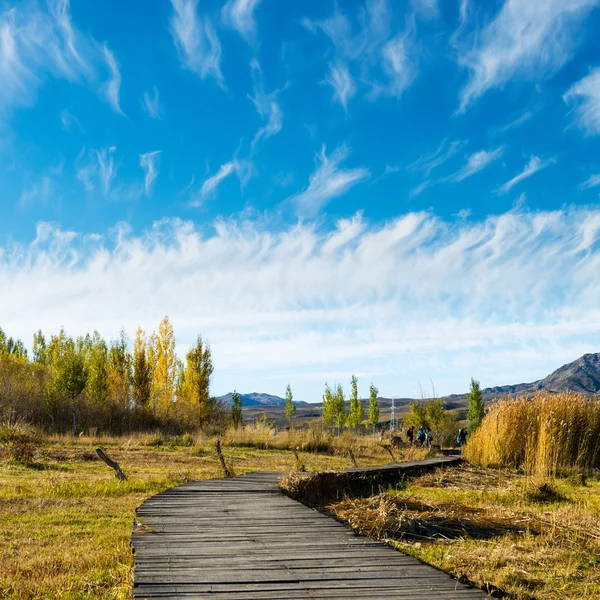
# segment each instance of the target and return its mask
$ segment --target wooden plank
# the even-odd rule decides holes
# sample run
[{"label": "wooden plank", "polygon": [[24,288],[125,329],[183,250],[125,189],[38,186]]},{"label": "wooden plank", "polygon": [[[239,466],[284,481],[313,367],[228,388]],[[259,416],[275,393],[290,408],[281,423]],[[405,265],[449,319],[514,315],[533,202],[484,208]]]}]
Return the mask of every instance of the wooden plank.
[{"label": "wooden plank", "polygon": [[[460,584],[445,574],[376,541],[361,537],[327,516],[304,506],[281,494],[277,486],[279,475],[275,473],[253,473],[234,478],[192,482],[166,491],[147,500],[136,512],[142,524],[132,533],[132,545],[135,555],[133,596],[136,600],[162,598],[238,600],[320,598],[421,599],[435,595],[441,599],[484,598],[486,594]],[[454,463],[455,456],[346,471],[355,475],[401,472]]]}]

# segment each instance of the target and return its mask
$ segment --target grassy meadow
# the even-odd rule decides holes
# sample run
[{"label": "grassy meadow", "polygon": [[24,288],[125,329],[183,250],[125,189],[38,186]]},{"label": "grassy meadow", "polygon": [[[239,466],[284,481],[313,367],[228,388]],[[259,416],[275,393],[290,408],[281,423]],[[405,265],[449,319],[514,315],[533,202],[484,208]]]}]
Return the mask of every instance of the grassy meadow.
[{"label": "grassy meadow", "polygon": [[368,498],[349,499],[326,507],[331,514],[362,534],[384,540],[397,549],[445,571],[464,581],[470,581],[489,591],[496,591],[498,597],[507,597],[517,600],[572,600],[600,598],[600,482],[597,477],[589,478],[584,486],[575,478],[554,479],[552,483],[536,484],[530,477],[505,470],[484,468],[465,464],[459,467],[438,470],[410,481],[404,490],[393,490]]},{"label": "grassy meadow", "polygon": [[[186,481],[223,476],[214,446],[214,439],[190,435],[168,438],[155,434],[120,437],[85,437],[57,436],[47,437],[37,434],[33,453],[27,466],[12,459],[7,444],[0,447],[0,597],[13,599],[38,598],[82,599],[87,598],[125,599],[130,597],[133,558],[129,544],[135,509],[149,496]],[[350,434],[334,440],[322,432],[285,432],[273,437],[260,425],[244,432],[228,431],[223,438],[223,451],[226,461],[236,474],[258,470],[287,472],[303,466],[307,471],[351,467],[352,463],[346,449],[351,448],[360,465],[390,462],[389,454],[370,437],[354,439]],[[116,479],[112,470],[96,457],[95,447],[102,447],[109,456],[120,464],[128,479],[123,484]],[[322,452],[304,452],[302,448],[310,448],[317,438]],[[292,445],[299,448],[300,466],[289,449]]]}]

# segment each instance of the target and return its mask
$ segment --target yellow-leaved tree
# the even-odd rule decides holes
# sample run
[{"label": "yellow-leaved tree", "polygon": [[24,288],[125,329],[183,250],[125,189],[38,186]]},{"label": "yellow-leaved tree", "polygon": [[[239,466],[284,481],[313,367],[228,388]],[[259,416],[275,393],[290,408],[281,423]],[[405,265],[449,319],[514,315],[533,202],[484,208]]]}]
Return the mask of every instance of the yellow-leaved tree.
[{"label": "yellow-leaved tree", "polygon": [[158,334],[153,336],[154,346],[154,357],[155,363],[153,371],[153,393],[155,404],[160,415],[168,418],[172,411],[175,394],[176,370],[177,360],[175,352],[176,341],[172,325],[169,320],[168,316],[165,316],[159,325]]}]

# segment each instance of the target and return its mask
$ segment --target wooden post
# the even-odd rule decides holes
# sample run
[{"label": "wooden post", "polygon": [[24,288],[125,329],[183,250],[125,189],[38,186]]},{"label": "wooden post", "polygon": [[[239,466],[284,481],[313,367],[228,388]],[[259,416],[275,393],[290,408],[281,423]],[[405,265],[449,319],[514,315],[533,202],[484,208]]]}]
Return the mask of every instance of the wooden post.
[{"label": "wooden post", "polygon": [[226,464],[225,461],[221,448],[220,443],[220,439],[217,439],[215,445],[217,454],[219,458],[223,472],[224,472],[225,477],[229,478],[233,476]]},{"label": "wooden post", "polygon": [[348,450],[349,456],[355,468],[358,468],[358,464],[355,457],[353,452],[351,448]]},{"label": "wooden post", "polygon": [[386,450],[387,450],[390,455],[391,456],[393,461],[395,462],[396,459],[395,458],[390,445],[388,444],[382,444],[381,446]]},{"label": "wooden post", "polygon": [[121,481],[126,481],[127,479],[125,475],[122,471],[118,463],[112,460],[103,452],[101,448],[97,448],[96,452],[100,459],[104,461],[107,465],[114,469],[116,473],[116,477]]}]

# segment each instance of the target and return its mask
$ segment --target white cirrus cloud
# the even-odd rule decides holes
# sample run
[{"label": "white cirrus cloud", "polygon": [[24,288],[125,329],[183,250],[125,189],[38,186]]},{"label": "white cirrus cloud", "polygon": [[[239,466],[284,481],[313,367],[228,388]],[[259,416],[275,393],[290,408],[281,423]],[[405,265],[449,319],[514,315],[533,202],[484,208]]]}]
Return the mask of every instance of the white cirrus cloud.
[{"label": "white cirrus cloud", "polygon": [[144,192],[146,196],[150,196],[154,182],[158,176],[158,160],[162,151],[158,150],[140,154],[140,165],[145,172],[144,183]]},{"label": "white cirrus cloud", "polygon": [[277,96],[280,90],[276,90],[268,94],[265,92],[262,77],[262,73],[258,60],[254,59],[251,62],[251,70],[253,81],[253,96],[249,96],[262,120],[266,121],[264,126],[258,129],[252,142],[252,147],[254,150],[261,139],[267,139],[275,135],[281,131],[282,125],[282,112]]},{"label": "white cirrus cloud", "polygon": [[600,186],[600,173],[596,174],[593,174],[585,181],[578,187],[582,190],[585,190],[599,186]]},{"label": "white cirrus cloud", "polygon": [[407,167],[410,171],[422,171],[426,177],[430,176],[431,172],[444,164],[457,154],[457,152],[467,143],[463,140],[456,140],[452,141],[447,138],[441,142],[433,153],[422,155]]},{"label": "white cirrus cloud", "polygon": [[337,62],[329,65],[329,74],[325,81],[332,87],[334,94],[334,99],[338,101],[347,113],[348,107],[348,101],[356,94],[356,86],[346,64],[342,62]]},{"label": "white cirrus cloud", "polygon": [[159,97],[159,91],[155,85],[153,88],[152,94],[146,91],[144,92],[142,100],[142,104],[149,116],[155,119],[162,119],[162,110]]},{"label": "white cirrus cloud", "polygon": [[223,22],[228,26],[238,31],[243,37],[249,41],[253,41],[255,36],[256,24],[254,16],[254,12],[262,0],[228,0],[222,9],[221,13]]},{"label": "white cirrus cloud", "polygon": [[589,136],[600,134],[600,68],[595,68],[586,76],[571,86],[563,96],[564,101],[575,105],[575,111],[577,122],[581,129]]},{"label": "white cirrus cloud", "polygon": [[499,147],[490,151],[483,150],[475,152],[468,156],[466,164],[454,175],[450,178],[454,181],[459,182],[472,176],[482,170],[501,157],[504,151],[504,146]]},{"label": "white cirrus cloud", "polygon": [[235,157],[230,161],[222,164],[217,173],[207,178],[202,184],[199,196],[192,200],[191,205],[198,206],[206,199],[215,196],[217,189],[224,180],[234,174],[238,177],[241,186],[244,187],[252,172],[253,166],[251,162],[246,160],[242,160]]},{"label": "white cirrus cloud", "polygon": [[117,114],[124,115],[124,114],[120,106],[120,102],[119,98],[121,82],[121,75],[116,61],[113,54],[106,45],[102,45],[102,50],[106,63],[110,73],[110,78],[101,86],[101,92],[105,97],[108,103]]},{"label": "white cirrus cloud", "polygon": [[[460,112],[464,110],[490,89],[499,89],[515,78],[528,78],[539,80],[557,71],[571,58],[579,40],[577,32],[592,9],[599,4],[598,0],[546,0],[542,3],[529,0],[506,0],[495,17],[483,27],[475,27],[465,39],[461,39],[465,24],[461,25],[461,34],[452,38],[457,50],[458,64],[470,71],[469,80],[460,93]],[[466,19],[466,8],[463,15]]]},{"label": "white cirrus cloud", "polygon": [[314,33],[322,32],[331,40],[335,53],[335,59],[329,62],[329,73],[326,80],[334,90],[334,99],[347,109],[347,100],[359,90],[358,82],[368,98],[373,99],[382,96],[393,96],[399,98],[415,79],[417,72],[417,51],[414,32],[414,19],[407,19],[407,24],[403,32],[392,26],[392,12],[388,0],[367,0],[358,11],[359,28],[354,28],[351,19],[336,5],[334,12],[330,17],[322,20],[303,19],[303,25]]},{"label": "white cirrus cloud", "polygon": [[525,166],[523,170],[510,180],[501,186],[498,190],[499,193],[505,193],[511,190],[518,183],[530,177],[536,173],[552,164],[556,163],[556,159],[552,158],[545,160],[537,156],[531,156],[530,160]]},{"label": "white cirrus cloud", "polygon": [[439,0],[411,0],[411,4],[416,13],[421,17],[425,19],[434,19],[439,17]]},{"label": "white cirrus cloud", "polygon": [[76,177],[82,184],[86,191],[90,192],[99,188],[104,196],[109,196],[120,164],[116,162],[114,157],[117,150],[115,146],[106,146],[98,149],[92,149],[87,151],[84,147],[76,160]]},{"label": "white cirrus cloud", "polygon": [[122,326],[132,336],[138,326],[151,331],[167,313],[176,329],[180,356],[200,331],[211,344],[215,363],[214,394],[226,393],[233,388],[280,393],[289,380],[298,399],[319,401],[325,381],[348,381],[352,372],[360,372],[365,394],[372,380],[384,395],[418,396],[418,382],[433,379],[439,394],[466,391],[471,375],[481,380],[483,387],[536,379],[584,353],[596,351],[600,332],[600,279],[600,210],[575,207],[556,211],[513,210],[483,219],[442,219],[430,212],[408,213],[383,223],[371,224],[359,214],[326,228],[311,222],[280,227],[241,218],[214,221],[211,228],[175,219],[165,219],[138,233],[122,222],[111,230],[86,234],[61,229],[57,224],[40,223],[32,242],[0,246],[0,289],[11,289],[11,294],[0,294],[0,312],[4,331],[29,343],[35,330],[56,334],[63,325],[74,336],[96,329],[107,338],[116,337]]},{"label": "white cirrus cloud", "polygon": [[318,168],[310,175],[308,186],[301,192],[288,199],[293,205],[298,215],[310,218],[316,216],[319,212],[330,200],[346,193],[354,186],[370,177],[370,171],[363,167],[350,169],[341,168],[341,164],[348,158],[350,151],[345,145],[340,145],[328,158],[324,145],[318,156]]},{"label": "white cirrus cloud", "polygon": [[[100,89],[114,108],[119,112],[118,97],[120,78],[113,55],[106,45],[99,45],[90,37],[82,34],[73,26],[69,0],[47,0],[46,10],[38,2],[21,2],[0,14],[0,111],[0,118],[16,107],[33,105],[39,90],[48,79],[65,79],[74,83],[84,83]],[[101,71],[107,64],[111,73],[111,80],[101,85]]]},{"label": "white cirrus cloud", "polygon": [[171,0],[173,12],[170,22],[170,27],[172,36],[184,67],[198,74],[203,79],[210,77],[214,78],[220,86],[224,85],[220,64],[221,58],[221,46],[214,27],[208,16],[200,16],[197,11],[198,0]]}]

